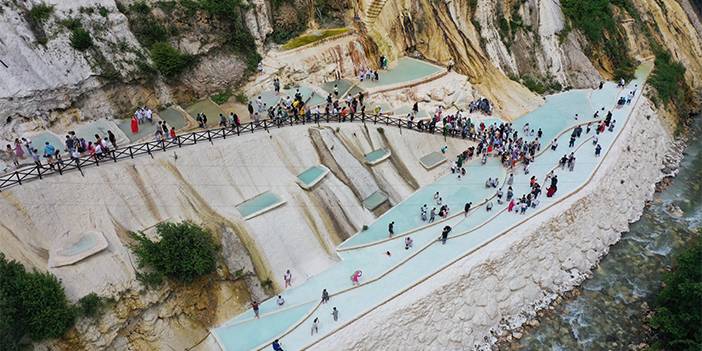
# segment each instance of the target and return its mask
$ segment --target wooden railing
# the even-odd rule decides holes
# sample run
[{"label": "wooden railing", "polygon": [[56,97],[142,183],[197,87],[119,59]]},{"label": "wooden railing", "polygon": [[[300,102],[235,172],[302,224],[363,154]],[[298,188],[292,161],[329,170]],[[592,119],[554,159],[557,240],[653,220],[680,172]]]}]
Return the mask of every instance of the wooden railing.
[{"label": "wooden railing", "polygon": [[[85,168],[126,159],[133,159],[139,156],[148,155],[153,158],[153,154],[203,142],[211,142],[215,140],[238,136],[242,134],[253,133],[258,130],[267,131],[287,126],[304,125],[320,125],[324,123],[342,123],[351,122],[370,123],[419,131],[417,127],[417,122],[413,122],[386,114],[382,114],[346,116],[322,114],[316,117],[304,118],[289,117],[272,119],[212,129],[200,130],[179,135],[172,139],[167,139],[163,141],[152,141],[134,144],[113,150],[99,158],[94,155],[84,156],[79,158],[58,160],[54,162],[53,167],[46,163],[40,165],[26,166],[0,176],[0,191],[18,185],[57,174],[62,176],[66,173],[77,170],[83,177]],[[434,134],[440,126],[431,127],[425,122],[426,127],[420,131]],[[447,135],[451,137],[461,138],[460,135],[456,136]]]}]

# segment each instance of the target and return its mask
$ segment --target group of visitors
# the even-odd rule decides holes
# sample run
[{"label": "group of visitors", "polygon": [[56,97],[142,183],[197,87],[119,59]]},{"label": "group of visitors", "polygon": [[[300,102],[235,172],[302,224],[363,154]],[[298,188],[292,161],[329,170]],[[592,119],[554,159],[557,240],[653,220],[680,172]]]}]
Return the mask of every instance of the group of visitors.
[{"label": "group of visitors", "polygon": [[148,122],[153,124],[153,113],[151,109],[146,106],[143,106],[138,108],[132,116],[131,125],[130,124],[132,134],[137,134],[139,131],[139,125]]},{"label": "group of visitors", "polygon": [[5,153],[6,158],[12,161],[13,166],[17,169],[21,167],[23,160],[30,158],[37,167],[44,168],[45,166],[42,162],[43,157],[46,161],[46,167],[53,169],[59,164],[63,165],[63,152],[67,153],[71,160],[74,160],[84,156],[93,156],[97,159],[101,159],[105,157],[109,156],[110,152],[117,148],[117,141],[113,132],[108,130],[107,135],[103,137],[96,133],[93,140],[89,141],[82,137],[78,137],[74,131],[69,131],[65,138],[63,150],[58,146],[46,141],[43,146],[39,146],[41,150],[34,146],[31,139],[23,137],[14,139],[14,145],[6,144]]}]

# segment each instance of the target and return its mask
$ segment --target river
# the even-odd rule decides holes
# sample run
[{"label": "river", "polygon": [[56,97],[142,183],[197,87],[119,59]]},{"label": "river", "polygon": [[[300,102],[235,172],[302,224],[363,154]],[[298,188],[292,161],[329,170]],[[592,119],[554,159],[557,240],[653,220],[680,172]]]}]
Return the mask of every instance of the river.
[{"label": "river", "polygon": [[655,194],[652,203],[645,208],[641,218],[630,226],[630,231],[622,235],[622,239],[614,246],[593,273],[593,277],[581,286],[579,295],[560,304],[539,319],[540,325],[527,330],[522,338],[511,345],[514,350],[630,350],[631,346],[647,342],[645,319],[648,306],[654,306],[655,297],[661,286],[663,273],[671,267],[673,257],[682,249],[702,222],[702,127],[697,119],[695,130],[691,133],[678,174],[664,190]]}]

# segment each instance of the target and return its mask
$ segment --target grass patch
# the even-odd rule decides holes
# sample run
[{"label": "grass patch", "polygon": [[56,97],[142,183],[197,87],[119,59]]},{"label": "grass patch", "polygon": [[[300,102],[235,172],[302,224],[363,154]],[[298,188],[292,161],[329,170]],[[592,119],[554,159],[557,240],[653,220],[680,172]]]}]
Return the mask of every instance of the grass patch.
[{"label": "grass patch", "polygon": [[334,29],[329,29],[317,31],[313,33],[302,35],[292,39],[285,43],[282,47],[285,50],[289,50],[322,40],[329,37],[341,34],[348,32],[348,28],[332,28]]},{"label": "grass patch", "polygon": [[219,105],[226,103],[232,95],[232,91],[228,88],[227,89],[216,94],[210,96],[213,102],[214,102]]}]

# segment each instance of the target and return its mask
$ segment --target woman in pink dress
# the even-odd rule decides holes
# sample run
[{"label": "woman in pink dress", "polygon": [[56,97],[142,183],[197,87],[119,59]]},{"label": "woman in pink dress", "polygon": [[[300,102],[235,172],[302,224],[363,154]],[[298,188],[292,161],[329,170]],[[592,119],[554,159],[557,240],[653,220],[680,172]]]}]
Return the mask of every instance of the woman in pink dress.
[{"label": "woman in pink dress", "polygon": [[19,139],[16,138],[14,142],[15,148],[15,153],[18,159],[24,159],[24,151],[22,147],[22,144]]}]

